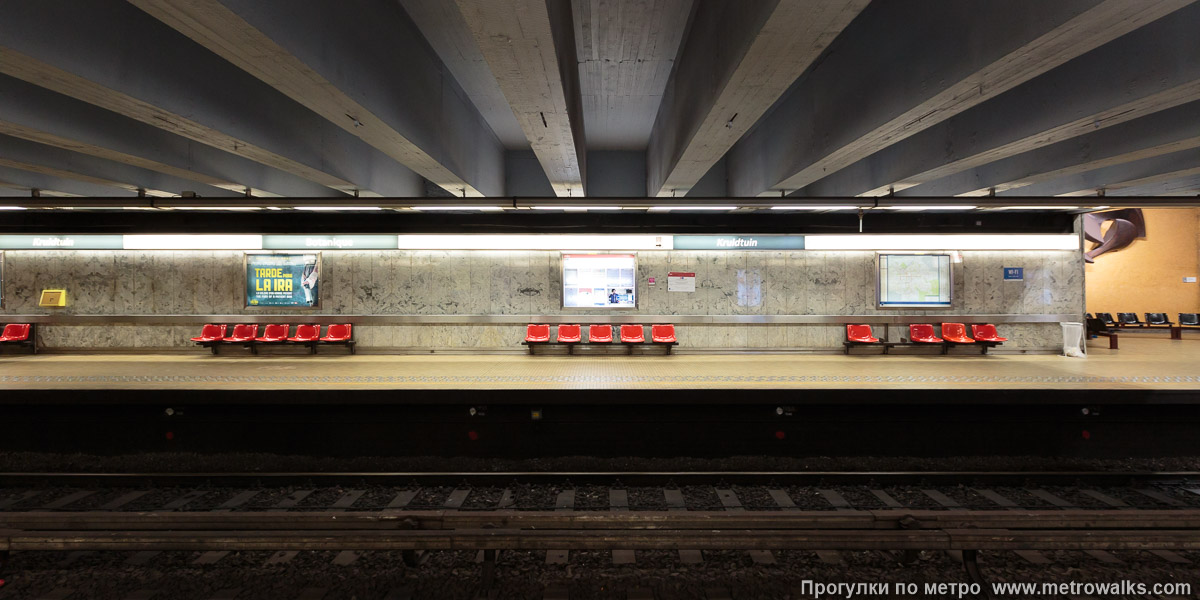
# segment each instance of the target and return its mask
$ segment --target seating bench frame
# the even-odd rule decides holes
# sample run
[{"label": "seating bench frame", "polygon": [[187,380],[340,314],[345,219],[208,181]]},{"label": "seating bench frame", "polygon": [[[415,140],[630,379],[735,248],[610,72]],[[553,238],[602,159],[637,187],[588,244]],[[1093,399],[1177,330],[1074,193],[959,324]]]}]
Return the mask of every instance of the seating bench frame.
[{"label": "seating bench frame", "polygon": [[877,342],[867,342],[846,340],[843,343],[845,355],[849,355],[850,350],[855,347],[882,347],[883,351],[882,354],[888,354],[891,348],[902,344],[899,342],[890,342],[881,340]]},{"label": "seating bench frame", "polygon": [[626,346],[626,355],[632,355],[633,347],[638,346],[665,347],[666,355],[672,355],[672,346],[678,345],[678,342],[640,342],[632,343],[616,341],[610,342],[588,342],[586,343],[581,340],[580,342],[565,342],[551,341],[537,342],[523,341],[522,344],[528,347],[530,355],[535,355],[535,346],[567,346],[568,350],[568,355],[573,355],[574,346],[604,346],[611,347],[619,344]]}]

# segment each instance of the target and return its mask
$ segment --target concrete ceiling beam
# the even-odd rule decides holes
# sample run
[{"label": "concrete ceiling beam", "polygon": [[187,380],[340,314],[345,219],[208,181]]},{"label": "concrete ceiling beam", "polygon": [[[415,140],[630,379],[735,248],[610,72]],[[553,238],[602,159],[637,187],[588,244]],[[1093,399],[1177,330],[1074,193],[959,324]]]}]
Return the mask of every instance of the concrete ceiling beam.
[{"label": "concrete ceiling beam", "polygon": [[[121,182],[14,159],[0,158],[0,180],[6,181],[30,188],[59,190],[74,195],[103,197],[110,196],[138,197],[140,193],[135,186]],[[159,190],[146,190],[146,196],[159,197],[169,197],[173,194]]]},{"label": "concrete ceiling beam", "polygon": [[423,39],[418,29],[398,3],[367,0],[264,2],[260,0],[128,0],[151,15],[428,180],[456,196],[500,195],[504,193],[502,148],[473,105]]},{"label": "concrete ceiling beam", "polygon": [[[1195,35],[1195,24],[1200,21],[1200,4],[1192,4],[1156,20],[1014,88],[1004,94],[919,132],[802,189],[802,195],[885,195],[891,190],[902,190],[1015,155],[1129,121],[1200,99],[1200,36]],[[1181,2],[1149,4],[1161,7],[1173,7]],[[1124,4],[1141,8],[1145,3]]]},{"label": "concrete ceiling beam", "polygon": [[586,196],[586,147],[574,34],[574,27],[570,3],[559,0],[456,0],[459,9],[480,50],[557,196]]},{"label": "concrete ceiling beam", "polygon": [[76,2],[56,0],[32,3],[0,0],[0,72],[81,100],[343,192],[411,196],[424,193],[421,178],[368,145],[129,4],[121,2]]},{"label": "concrete ceiling beam", "polygon": [[1122,0],[1069,0],[1058,2],[1027,0],[999,3],[982,0],[932,0],[916,11],[909,2],[873,2],[836,43],[830,52],[730,154],[730,194],[749,196],[768,190],[797,190],[846,168],[885,148],[967,111],[1114,39],[1175,11],[1193,0],[1169,0],[1132,3]]},{"label": "concrete ceiling beam", "polygon": [[1111,192],[1106,192],[1105,197],[1131,197],[1135,196],[1144,197],[1160,196],[1183,197],[1195,197],[1200,196],[1200,173],[1194,169],[1164,175],[1165,179],[1156,178],[1153,180],[1130,182],[1134,186],[1114,188]]},{"label": "concrete ceiling beam", "polygon": [[692,0],[572,0],[585,125],[589,150],[619,150],[642,151],[647,147],[651,130],[685,32],[693,4]]},{"label": "concrete ceiling beam", "polygon": [[722,158],[868,4],[867,0],[758,0],[751,2],[703,2],[696,5],[688,34],[671,74],[653,126],[647,157],[648,196],[684,195]]},{"label": "concrete ceiling beam", "polygon": [[[35,195],[39,196],[56,197],[78,197],[80,194],[72,194],[55,190],[31,187],[24,185],[0,179],[0,197],[13,198],[28,198]],[[31,173],[28,175],[37,175]]]},{"label": "concrete ceiling beam", "polygon": [[58,172],[70,172],[82,176],[116,181],[131,191],[145,190],[146,195],[165,197],[180,195],[184,191],[191,191],[206,197],[236,197],[244,194],[133,166],[19,138],[0,134],[0,160],[16,161],[53,169]]},{"label": "concrete ceiling beam", "polygon": [[1107,167],[1200,147],[1200,102],[1193,102],[1096,131],[960,172],[897,192],[896,196],[983,196],[1002,193]]},{"label": "concrete ceiling beam", "polygon": [[147,124],[5,75],[0,75],[0,133],[149,170],[242,194],[248,189],[253,196],[347,197],[342,193],[294,175],[174,134]]},{"label": "concrete ceiling beam", "polygon": [[471,102],[479,112],[506,150],[529,150],[529,143],[464,18],[456,4],[446,0],[399,0],[401,5]]},{"label": "concrete ceiling beam", "polygon": [[1061,196],[1073,197],[1095,195],[1101,188],[1107,193],[1118,190],[1174,180],[1200,173],[1200,148],[1192,148],[1176,152],[1103,167],[997,193],[997,197],[1019,197],[1034,196],[1038,197]]}]

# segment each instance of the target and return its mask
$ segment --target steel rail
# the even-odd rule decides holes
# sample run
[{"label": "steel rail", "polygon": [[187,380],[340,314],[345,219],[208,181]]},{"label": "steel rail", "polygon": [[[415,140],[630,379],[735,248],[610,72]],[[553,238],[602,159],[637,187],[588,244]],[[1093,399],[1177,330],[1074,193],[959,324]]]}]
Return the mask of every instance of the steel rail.
[{"label": "steel rail", "polygon": [[662,510],[614,511],[586,510],[432,510],[390,509],[371,511],[288,511],[278,510],[233,512],[193,511],[131,512],[113,511],[56,511],[0,512],[0,531],[124,531],[287,530],[320,531],[509,529],[538,531],[557,530],[715,530],[720,529],[777,530],[862,530],[993,529],[1018,530],[1191,530],[1200,540],[1200,509],[1141,510],[1137,509],[1005,510],[938,510],[888,509],[866,510],[745,510],[672,511]]},{"label": "steel rail", "polygon": [[0,531],[0,551],[114,550],[119,551],[165,550],[184,551],[230,550],[287,550],[310,551],[349,550],[617,550],[673,550],[681,548],[706,550],[1013,550],[1200,550],[1200,537],[1195,530],[1155,530],[1151,532],[1120,530],[1028,531],[969,529],[866,531],[795,530],[546,530],[477,529],[473,530],[395,530],[338,532],[262,531],[14,532]]},{"label": "steel rail", "polygon": [[677,471],[515,471],[493,472],[205,472],[173,473],[169,472],[117,473],[57,472],[0,472],[0,487],[53,485],[60,486],[130,486],[145,485],[168,486],[199,485],[235,486],[342,485],[459,485],[501,486],[517,483],[567,483],[575,485],[593,484],[638,486],[736,484],[762,485],[766,484],[789,485],[836,484],[861,485],[1091,485],[1112,486],[1155,483],[1172,484],[1200,482],[1200,471]]}]

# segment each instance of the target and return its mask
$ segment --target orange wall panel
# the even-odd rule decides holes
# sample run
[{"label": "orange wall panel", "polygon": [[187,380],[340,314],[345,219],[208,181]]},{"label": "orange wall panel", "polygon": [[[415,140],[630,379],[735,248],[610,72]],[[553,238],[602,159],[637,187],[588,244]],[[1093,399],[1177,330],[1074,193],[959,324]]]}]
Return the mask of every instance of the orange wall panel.
[{"label": "orange wall panel", "polygon": [[1137,312],[1143,320],[1145,312],[1167,312],[1170,320],[1175,321],[1179,312],[1200,312],[1200,283],[1183,283],[1184,277],[1200,277],[1200,209],[1145,209],[1147,237],[1135,240],[1128,248],[1098,256],[1095,263],[1086,266],[1086,303],[1088,312]]}]

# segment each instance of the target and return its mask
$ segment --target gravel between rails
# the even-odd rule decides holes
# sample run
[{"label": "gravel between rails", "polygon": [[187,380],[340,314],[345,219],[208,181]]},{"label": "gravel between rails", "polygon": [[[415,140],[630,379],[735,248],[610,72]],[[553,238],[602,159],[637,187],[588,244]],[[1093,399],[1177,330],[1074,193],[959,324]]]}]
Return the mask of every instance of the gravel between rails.
[{"label": "gravel between rails", "polygon": [[747,456],[707,459],[682,457],[672,458],[610,458],[582,456],[511,459],[480,457],[372,457],[347,458],[237,453],[202,454],[182,452],[167,452],[109,456],[20,452],[0,452],[0,472],[283,472],[411,472],[434,471],[450,472],[591,471],[1125,471],[1200,471],[1200,457],[1097,459],[1074,457],[1013,457],[979,456],[936,458],[908,457],[806,457],[800,458]]},{"label": "gravel between rails", "polygon": [[[560,492],[574,489],[573,511],[610,511],[610,490],[626,490],[629,511],[667,510],[666,487],[619,487],[587,486],[571,487],[561,484],[529,484],[517,486],[399,487],[378,486],[367,490],[349,506],[333,506],[352,490],[340,486],[302,488],[310,493],[293,506],[288,506],[301,487],[194,488],[185,486],[156,488],[114,509],[127,512],[163,511],[182,498],[195,497],[176,511],[200,512],[217,509],[246,490],[258,492],[247,501],[230,509],[237,512],[271,510],[283,508],[295,511],[317,511],[336,508],[353,511],[375,511],[385,509],[391,501],[406,491],[414,495],[405,510],[443,510],[455,489],[467,489],[461,510],[495,510],[505,491],[511,492],[510,510],[555,510]],[[1200,508],[1200,495],[1188,491],[1189,486],[1159,485],[1152,488],[1177,502],[1174,506],[1123,486],[1048,486],[1040,488],[940,486],[914,485],[906,486],[830,485],[820,489],[813,487],[777,487],[769,484],[730,486],[741,509],[768,512],[783,509],[771,494],[771,489],[782,489],[800,510],[834,511],[837,507],[820,492],[831,492],[842,497],[851,508],[865,510],[888,508],[874,491],[881,491],[907,508],[929,510],[957,508],[945,506],[925,491],[940,492],[966,509],[987,510],[1004,508],[978,491],[988,490],[1013,503],[1017,509],[1054,510],[1061,508],[1032,492],[1041,490],[1078,509],[1116,509],[1085,489],[1141,509]],[[16,488],[0,491],[0,498],[21,498],[31,491],[38,493],[1,510],[5,512],[38,510],[52,499],[63,498],[79,489],[51,488]],[[687,510],[721,511],[727,508],[718,495],[718,486],[697,485],[680,487]],[[57,509],[65,511],[99,510],[104,502],[138,490],[132,488],[107,488]]]},{"label": "gravel between rails", "polygon": [[[352,565],[332,565],[333,552],[305,552],[284,564],[262,565],[269,553],[233,553],[214,565],[194,565],[196,553],[164,552],[144,567],[133,568],[122,563],[129,553],[111,552],[78,559],[68,568],[60,566],[66,553],[27,553],[14,555],[6,587],[0,588],[0,600],[38,597],[60,587],[76,590],[68,599],[121,600],[136,590],[159,590],[152,600],[206,600],[221,590],[240,588],[237,599],[264,600],[297,598],[305,589],[327,589],[323,600],[382,599],[392,589],[408,588],[415,598],[470,599],[479,591],[480,566],[471,552],[437,552],[419,567],[406,567],[395,552],[365,552]],[[705,589],[724,588],[734,599],[797,598],[793,593],[804,579],[823,582],[881,582],[930,583],[967,581],[959,563],[942,552],[921,552],[911,565],[898,565],[893,557],[880,552],[841,552],[841,564],[826,563],[810,551],[774,551],[775,565],[756,564],[744,551],[705,551],[703,564],[681,564],[674,552],[638,552],[635,566],[613,566],[609,552],[572,552],[567,565],[546,565],[541,552],[501,552],[497,559],[495,598],[539,598],[547,586],[567,586],[572,600],[622,600],[633,589],[651,590],[658,600],[703,598]],[[1078,552],[1046,552],[1053,564],[1036,566],[1011,553],[984,553],[979,562],[988,581],[1045,582],[1111,582],[1126,579],[1142,583],[1185,582],[1200,590],[1200,552],[1181,553],[1194,564],[1176,565],[1144,552],[1113,552],[1123,564],[1106,564]]]}]

